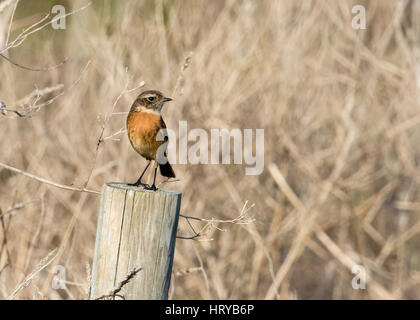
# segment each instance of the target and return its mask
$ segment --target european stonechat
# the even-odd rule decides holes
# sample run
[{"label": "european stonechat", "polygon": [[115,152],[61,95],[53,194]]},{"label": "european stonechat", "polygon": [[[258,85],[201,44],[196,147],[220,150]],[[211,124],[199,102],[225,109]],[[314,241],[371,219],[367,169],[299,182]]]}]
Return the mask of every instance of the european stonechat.
[{"label": "european stonechat", "polygon": [[[127,129],[128,137],[133,148],[138,153],[148,161],[147,165],[136,182],[129,185],[137,186],[141,185],[148,190],[156,190],[155,182],[156,180],[157,167],[159,166],[162,175],[169,178],[174,178],[175,174],[169,162],[166,157],[166,150],[168,142],[168,137],[165,131],[166,127],[165,123],[161,115],[161,111],[164,103],[173,100],[164,96],[161,92],[154,90],[149,90],[141,93],[133,103],[127,118]],[[153,159],[155,161],[154,176],[152,186],[142,183],[141,180]]]}]

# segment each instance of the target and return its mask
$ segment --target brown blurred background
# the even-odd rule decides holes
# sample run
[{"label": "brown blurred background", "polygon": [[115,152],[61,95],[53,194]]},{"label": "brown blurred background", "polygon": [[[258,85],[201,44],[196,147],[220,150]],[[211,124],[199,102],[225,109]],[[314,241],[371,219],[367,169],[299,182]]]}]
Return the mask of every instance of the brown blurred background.
[{"label": "brown blurred background", "polygon": [[[68,57],[65,64],[47,71],[30,71],[0,59],[0,99],[10,109],[25,111],[32,117],[19,117],[12,111],[0,116],[0,162],[61,184],[98,190],[108,181],[135,181],[145,163],[131,148],[125,133],[111,136],[125,126],[125,114],[136,95],[144,89],[158,89],[175,100],[162,111],[168,127],[178,129],[178,120],[188,120],[188,128],[261,128],[265,130],[265,170],[260,176],[245,176],[245,165],[174,165],[179,181],[160,186],[183,191],[181,214],[208,219],[231,220],[238,216],[247,200],[248,215],[256,220],[251,224],[218,223],[197,240],[177,240],[170,298],[175,299],[420,299],[420,263],[420,174],[420,3],[413,1],[374,0],[368,1],[302,0],[226,1],[164,0],[125,1],[95,0],[90,6],[66,18],[66,30],[55,30],[49,25],[2,53],[23,67],[40,68],[57,65]],[[15,299],[84,299],[88,281],[87,265],[92,263],[99,199],[97,195],[60,189],[0,167],[0,298],[5,299],[17,288]],[[67,13],[87,5],[88,1],[41,1],[21,0],[17,5],[10,31],[9,43],[26,28],[43,18],[56,3],[65,6]],[[0,16],[1,47],[5,48],[15,1],[6,1]],[[367,30],[352,29],[352,6],[362,4],[366,7]],[[353,264],[364,265],[368,274],[365,290],[352,289]],[[53,289],[51,284],[58,264],[66,269],[66,289]],[[46,267],[37,273],[39,262],[57,247],[56,258]],[[187,237],[193,233],[185,220],[181,218],[178,233]],[[146,87],[127,92],[143,81]],[[96,147],[103,128],[104,141]],[[204,222],[192,222],[198,231]],[[30,281],[18,287],[31,272]],[[191,60],[183,66],[191,51]]]}]

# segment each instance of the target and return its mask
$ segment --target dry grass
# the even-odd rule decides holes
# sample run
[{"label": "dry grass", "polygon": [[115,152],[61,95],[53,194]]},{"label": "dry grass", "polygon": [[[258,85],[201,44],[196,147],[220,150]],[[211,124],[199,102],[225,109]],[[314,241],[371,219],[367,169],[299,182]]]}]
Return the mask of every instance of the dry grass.
[{"label": "dry grass", "polygon": [[[125,112],[141,89],[126,92],[145,80],[147,88],[158,88],[176,100],[163,111],[168,127],[177,128],[178,120],[188,120],[188,128],[265,128],[265,170],[261,176],[245,176],[243,166],[176,165],[175,170],[181,181],[165,186],[183,191],[182,214],[211,219],[232,219],[239,215],[246,200],[256,205],[250,211],[256,222],[245,225],[223,225],[224,232],[214,228],[206,236],[214,241],[177,240],[171,295],[172,299],[247,299],[251,298],[324,299],[420,298],[420,200],[420,127],[420,6],[414,1],[373,0],[361,1],[367,9],[367,30],[353,30],[351,25],[353,1],[247,1],[145,1],[95,1],[90,7],[68,18],[67,30],[54,30],[49,26],[31,35],[18,47],[8,50],[8,57],[18,63],[35,68],[58,65],[68,56],[66,64],[52,70],[35,72],[19,68],[2,59],[0,66],[0,98],[8,108],[20,110],[19,102],[36,89],[56,88],[26,100],[32,118],[21,118],[10,112],[0,116],[0,162],[64,185],[99,190],[105,181],[135,181],[145,162],[132,150],[124,133],[96,144],[104,126],[103,139],[124,127],[125,115],[114,114],[106,122],[104,116],[112,112]],[[78,299],[86,297],[86,264],[92,262],[99,198],[96,194],[58,188],[0,167],[0,298],[7,297],[24,282],[16,298]],[[10,39],[14,39],[23,28],[41,19],[54,2],[44,1],[37,6],[22,0],[17,8]],[[351,289],[353,263],[363,264],[369,271],[366,291]],[[54,265],[66,266],[67,290],[51,289]],[[0,14],[2,48],[7,38],[8,22],[13,4]],[[44,270],[40,269],[39,262],[57,247],[55,258]],[[179,234],[188,235],[191,229],[183,218],[179,227]],[[191,50],[193,55],[187,69],[179,76],[182,65]],[[70,1],[74,9],[82,7],[86,1]]]}]

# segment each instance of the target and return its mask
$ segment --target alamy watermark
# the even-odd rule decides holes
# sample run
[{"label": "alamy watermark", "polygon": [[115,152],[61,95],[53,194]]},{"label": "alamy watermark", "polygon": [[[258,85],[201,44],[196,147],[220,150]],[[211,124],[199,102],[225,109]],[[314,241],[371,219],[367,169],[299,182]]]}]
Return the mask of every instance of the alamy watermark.
[{"label": "alamy watermark", "polygon": [[56,290],[61,289],[65,290],[66,288],[66,269],[64,266],[60,265],[55,265],[52,271],[52,272],[54,276],[52,280],[51,287]]},{"label": "alamy watermark", "polygon": [[62,5],[54,5],[52,8],[51,12],[54,14],[57,14],[52,20],[51,24],[52,28],[57,30],[60,29],[66,29],[66,10],[64,6]]},{"label": "alamy watermark", "polygon": [[366,289],[366,270],[364,266],[360,265],[354,265],[352,268],[352,273],[355,274],[356,274],[352,279],[352,288],[356,290],[358,290],[362,289],[362,290]]},{"label": "alamy watermark", "polygon": [[[195,128],[188,131],[187,121],[181,120],[178,126],[178,139],[175,131],[169,128],[160,131],[162,133],[157,135],[157,140],[164,141],[168,136],[169,144],[166,142],[161,145],[157,152],[157,160],[160,164],[164,164],[168,161],[173,164],[225,164],[246,165],[245,172],[246,175],[258,175],[262,173],[264,169],[264,129],[213,129],[207,130],[199,128]],[[167,147],[167,158],[164,153]],[[178,149],[178,158],[176,157]]]},{"label": "alamy watermark", "polygon": [[356,5],[352,7],[352,13],[355,14],[357,14],[353,17],[352,22],[352,28],[357,30],[362,29],[366,29],[366,10],[364,6],[362,5]]}]

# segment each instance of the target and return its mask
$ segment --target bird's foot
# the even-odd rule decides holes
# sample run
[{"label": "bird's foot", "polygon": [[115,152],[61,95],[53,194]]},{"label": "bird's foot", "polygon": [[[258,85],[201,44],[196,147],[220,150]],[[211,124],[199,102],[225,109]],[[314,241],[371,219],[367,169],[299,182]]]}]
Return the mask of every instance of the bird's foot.
[{"label": "bird's foot", "polygon": [[151,185],[145,185],[142,187],[146,190],[156,191],[157,189],[158,188],[154,185],[150,186]]}]

